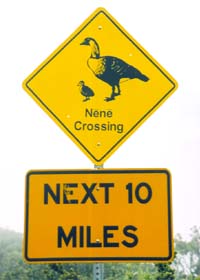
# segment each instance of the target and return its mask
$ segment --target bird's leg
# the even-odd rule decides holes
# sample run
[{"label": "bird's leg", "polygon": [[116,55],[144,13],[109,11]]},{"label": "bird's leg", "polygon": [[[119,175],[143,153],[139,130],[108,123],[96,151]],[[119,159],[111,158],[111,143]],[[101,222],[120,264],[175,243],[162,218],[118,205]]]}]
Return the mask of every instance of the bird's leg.
[{"label": "bird's leg", "polygon": [[87,97],[82,101],[84,102],[90,100],[90,99],[91,98]]},{"label": "bird's leg", "polygon": [[110,97],[106,97],[105,100],[105,101],[109,102],[107,101],[111,101],[115,99],[115,96],[120,95],[120,89],[119,85],[115,85],[113,86],[112,87],[112,92]]},{"label": "bird's leg", "polygon": [[112,92],[110,97],[106,97],[104,100],[108,102],[109,101],[111,101],[115,99],[115,86],[112,86]]},{"label": "bird's leg", "polygon": [[121,89],[120,91],[120,87],[121,86],[117,85],[114,87],[118,90],[115,92],[115,96],[120,95]]}]

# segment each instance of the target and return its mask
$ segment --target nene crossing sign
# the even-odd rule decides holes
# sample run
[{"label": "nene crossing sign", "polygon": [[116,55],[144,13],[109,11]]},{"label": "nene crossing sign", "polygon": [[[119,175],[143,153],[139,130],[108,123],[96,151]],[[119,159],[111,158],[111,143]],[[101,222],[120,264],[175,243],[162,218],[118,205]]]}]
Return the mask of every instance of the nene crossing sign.
[{"label": "nene crossing sign", "polygon": [[81,262],[138,261],[169,262],[173,256],[171,201],[171,181],[169,172],[164,169],[100,169],[102,170],[31,171],[27,174],[26,183],[25,216],[25,231],[24,256],[27,261],[33,263],[68,262]]},{"label": "nene crossing sign", "polygon": [[176,89],[177,83],[165,69],[134,39],[124,29],[105,9],[99,8],[64,42],[24,81],[23,87],[46,112],[95,164],[100,165],[155,111]]}]

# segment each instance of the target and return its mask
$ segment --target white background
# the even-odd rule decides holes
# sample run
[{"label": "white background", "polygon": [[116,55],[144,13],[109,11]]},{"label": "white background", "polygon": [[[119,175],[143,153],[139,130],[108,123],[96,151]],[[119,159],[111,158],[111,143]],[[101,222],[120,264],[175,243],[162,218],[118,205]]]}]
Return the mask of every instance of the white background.
[{"label": "white background", "polygon": [[199,69],[200,61],[200,41],[199,37],[200,19],[200,0],[139,0],[75,0],[71,1],[65,0],[23,0],[13,1],[1,1],[0,8],[0,34],[1,38],[0,49],[0,119],[1,123],[0,144],[0,227],[5,227],[23,232],[25,175],[28,170],[35,169],[46,169],[93,168],[93,164],[79,149],[39,107],[22,88],[22,81],[49,55],[98,7],[105,7],[129,33],[172,75],[178,81],[179,89],[104,163],[104,168],[167,168],[171,171],[173,182],[173,207],[174,229],[175,234],[180,233],[184,236],[188,234],[191,227],[200,224],[199,214],[200,210],[200,185],[199,181],[200,163],[200,73]]}]

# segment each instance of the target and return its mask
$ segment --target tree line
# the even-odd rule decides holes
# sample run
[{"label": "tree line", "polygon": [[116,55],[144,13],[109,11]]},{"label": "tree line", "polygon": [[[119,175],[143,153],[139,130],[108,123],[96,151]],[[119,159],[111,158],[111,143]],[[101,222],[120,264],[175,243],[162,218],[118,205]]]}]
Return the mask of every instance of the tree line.
[{"label": "tree line", "polygon": [[[173,262],[165,264],[157,263],[158,264],[150,263],[104,263],[104,280],[186,280],[200,280],[200,228],[196,227],[191,228],[190,237],[188,240],[184,240],[179,233],[175,238],[175,258]],[[23,261],[22,254],[22,234],[12,231],[0,228],[0,279],[3,280],[81,280],[93,280],[93,264],[28,264]]]}]

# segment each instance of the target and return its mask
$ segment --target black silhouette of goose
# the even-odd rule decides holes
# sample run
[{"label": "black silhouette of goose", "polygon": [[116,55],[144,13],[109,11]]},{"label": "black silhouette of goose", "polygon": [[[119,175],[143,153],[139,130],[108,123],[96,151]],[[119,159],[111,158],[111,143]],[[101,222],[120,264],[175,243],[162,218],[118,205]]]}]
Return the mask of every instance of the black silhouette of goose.
[{"label": "black silhouette of goose", "polygon": [[120,95],[120,91],[121,92],[119,83],[122,78],[132,79],[136,78],[142,81],[146,82],[150,79],[143,74],[137,69],[131,65],[130,65],[121,59],[116,57],[110,56],[100,56],[100,49],[98,44],[94,38],[88,37],[83,40],[83,42],[79,45],[85,45],[91,47],[91,54],[87,62],[87,65],[97,78],[109,84],[112,88],[112,92],[110,96],[105,98],[105,101],[110,101],[115,99],[115,96]]},{"label": "black silhouette of goose", "polygon": [[93,91],[90,87],[86,86],[84,81],[81,81],[76,85],[79,86],[80,90],[80,92],[83,96],[87,97],[82,101],[86,101],[90,100],[90,97],[94,96],[94,92]]}]

